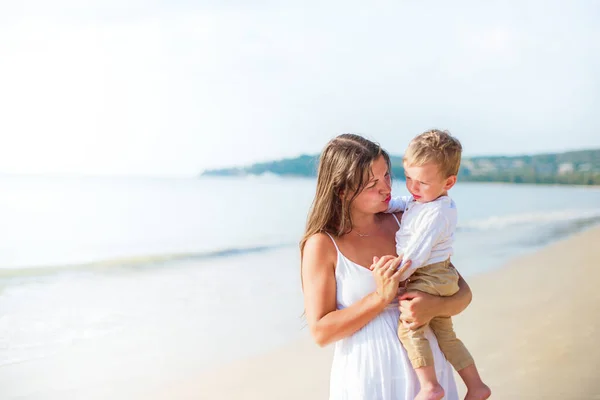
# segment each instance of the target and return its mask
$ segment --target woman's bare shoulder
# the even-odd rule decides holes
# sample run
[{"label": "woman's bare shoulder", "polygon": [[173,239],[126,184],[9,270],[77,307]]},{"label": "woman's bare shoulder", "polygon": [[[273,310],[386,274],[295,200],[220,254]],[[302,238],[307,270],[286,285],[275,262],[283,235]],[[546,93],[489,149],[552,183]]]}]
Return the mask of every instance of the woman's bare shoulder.
[{"label": "woman's bare shoulder", "polygon": [[304,251],[305,255],[307,251],[318,255],[322,255],[335,254],[336,250],[333,240],[330,236],[323,232],[314,234],[308,238],[305,245]]},{"label": "woman's bare shoulder", "polygon": [[335,267],[337,256],[337,250],[332,238],[325,233],[316,233],[308,238],[305,244],[303,255],[303,264],[312,264],[314,266],[328,265]]}]

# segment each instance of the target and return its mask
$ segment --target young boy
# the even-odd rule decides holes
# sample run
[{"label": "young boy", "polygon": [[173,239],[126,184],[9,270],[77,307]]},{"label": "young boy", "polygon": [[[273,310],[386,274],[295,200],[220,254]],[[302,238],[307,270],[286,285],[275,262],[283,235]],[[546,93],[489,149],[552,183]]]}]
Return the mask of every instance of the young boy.
[{"label": "young boy", "polygon": [[[461,159],[462,145],[446,131],[432,130],[415,137],[410,143],[403,159],[407,188],[411,196],[391,199],[388,212],[404,211],[400,228],[396,235],[397,254],[403,254],[404,260],[412,260],[411,266],[401,277],[407,290],[417,290],[439,296],[450,296],[458,291],[459,274],[450,263],[449,259],[453,252],[454,233],[457,221],[456,205],[448,195],[448,191],[456,182]],[[465,400],[486,399],[491,395],[490,389],[482,382],[473,360],[467,349],[454,333],[451,317],[435,317],[428,324],[436,336],[441,350],[465,382],[468,391]],[[435,400],[443,398],[444,392],[436,377],[430,345],[424,334],[426,325],[411,331],[399,321],[398,334],[419,380],[421,388],[417,400]]]}]

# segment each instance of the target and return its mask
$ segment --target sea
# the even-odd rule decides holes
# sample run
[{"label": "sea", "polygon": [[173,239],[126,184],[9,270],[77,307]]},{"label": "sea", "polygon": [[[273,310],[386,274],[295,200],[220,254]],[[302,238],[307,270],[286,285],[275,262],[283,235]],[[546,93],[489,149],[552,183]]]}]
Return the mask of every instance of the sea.
[{"label": "sea", "polygon": [[[238,177],[162,178],[13,176],[0,175],[0,399],[90,399],[87,394],[113,387],[118,399],[119,388],[162,387],[186,378],[192,379],[208,370],[280,347],[308,334],[303,315],[298,246],[316,185],[314,178],[284,178],[272,175]],[[460,182],[450,191],[460,213],[453,262],[466,278],[509,265],[512,259],[600,223],[600,187],[547,186]],[[393,195],[406,195],[402,180],[393,182]]]}]

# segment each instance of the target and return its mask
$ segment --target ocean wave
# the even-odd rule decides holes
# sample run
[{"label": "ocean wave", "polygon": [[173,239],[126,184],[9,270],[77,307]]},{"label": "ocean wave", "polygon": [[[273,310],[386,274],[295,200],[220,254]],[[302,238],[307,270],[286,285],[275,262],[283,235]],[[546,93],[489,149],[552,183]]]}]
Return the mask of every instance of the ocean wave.
[{"label": "ocean wave", "polygon": [[115,267],[126,267],[130,268],[141,267],[148,267],[162,265],[166,263],[184,261],[199,261],[218,258],[223,258],[254,253],[265,252],[294,245],[291,243],[281,243],[268,245],[248,247],[236,247],[196,252],[189,252],[162,254],[153,254],[130,256],[73,264],[52,265],[42,266],[0,268],[0,278],[23,276],[33,276],[64,272],[88,271],[93,270],[103,270]]},{"label": "ocean wave", "polygon": [[472,220],[461,223],[457,226],[459,231],[481,231],[498,230],[513,227],[528,225],[564,223],[593,222],[595,221],[600,222],[600,209],[588,210],[568,210],[548,212],[540,212],[508,215],[504,216],[494,216],[478,220]]}]

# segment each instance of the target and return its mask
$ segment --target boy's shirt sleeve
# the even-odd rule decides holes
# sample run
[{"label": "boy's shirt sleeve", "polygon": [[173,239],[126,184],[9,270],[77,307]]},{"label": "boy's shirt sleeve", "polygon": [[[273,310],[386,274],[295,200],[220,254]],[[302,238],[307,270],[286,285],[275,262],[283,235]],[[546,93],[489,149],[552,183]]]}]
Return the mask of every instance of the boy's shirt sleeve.
[{"label": "boy's shirt sleeve", "polygon": [[429,258],[433,248],[439,241],[441,237],[447,230],[450,224],[447,217],[441,209],[437,208],[432,210],[427,210],[420,218],[418,226],[407,245],[404,253],[402,267],[406,261],[411,260],[411,266],[401,276],[402,281],[407,279],[413,274],[415,270],[425,265],[425,263]]},{"label": "boy's shirt sleeve", "polygon": [[411,198],[411,196],[403,196],[399,197],[395,197],[390,200],[386,213],[404,212],[408,203]]}]

